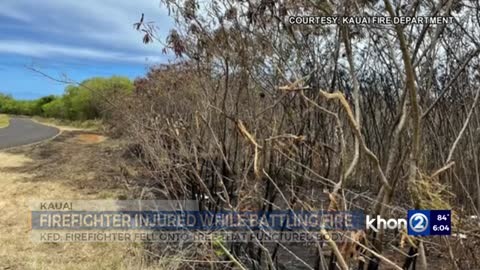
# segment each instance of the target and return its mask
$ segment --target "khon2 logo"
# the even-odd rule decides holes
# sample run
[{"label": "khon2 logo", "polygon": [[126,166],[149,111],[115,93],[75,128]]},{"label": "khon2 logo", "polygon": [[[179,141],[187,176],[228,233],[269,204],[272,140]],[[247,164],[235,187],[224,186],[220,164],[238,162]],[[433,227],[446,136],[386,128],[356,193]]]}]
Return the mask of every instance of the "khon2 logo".
[{"label": "khon2 logo", "polygon": [[366,218],[366,225],[367,229],[371,229],[377,233],[380,229],[399,229],[406,228],[409,235],[423,236],[432,235],[451,235],[451,210],[408,210],[408,218],[406,219],[402,218],[385,220],[385,219],[377,215],[375,219],[367,215]]},{"label": "khon2 logo", "polygon": [[428,235],[428,232],[424,234],[429,228],[429,218],[423,213],[417,211],[413,211],[411,212],[416,212],[411,214],[409,210],[408,227],[408,234],[412,235]]}]

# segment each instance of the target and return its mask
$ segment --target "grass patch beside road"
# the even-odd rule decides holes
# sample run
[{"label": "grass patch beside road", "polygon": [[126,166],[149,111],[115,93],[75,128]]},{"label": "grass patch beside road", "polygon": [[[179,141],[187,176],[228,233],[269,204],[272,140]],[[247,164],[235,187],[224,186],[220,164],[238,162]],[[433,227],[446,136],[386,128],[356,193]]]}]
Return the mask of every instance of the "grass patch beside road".
[{"label": "grass patch beside road", "polygon": [[60,270],[115,269],[123,270],[178,269],[165,267],[147,268],[141,243],[51,243],[31,242],[31,228],[28,220],[31,215],[29,203],[33,201],[62,200],[96,200],[101,199],[112,200],[129,198],[126,189],[120,180],[123,174],[117,163],[128,164],[126,160],[122,159],[124,151],[119,141],[109,140],[87,144],[81,142],[78,138],[82,135],[90,135],[82,131],[66,131],[56,139],[36,145],[20,147],[0,152],[0,207],[1,211],[0,220],[0,269],[25,270],[56,269]]},{"label": "grass patch beside road", "polygon": [[10,118],[6,115],[0,114],[0,128],[4,128],[9,126],[9,124]]},{"label": "grass patch beside road", "polygon": [[93,120],[77,121],[73,121],[61,119],[52,118],[48,118],[36,116],[33,116],[31,119],[42,124],[53,126],[65,130],[76,130],[78,129],[83,130],[87,130],[96,131],[101,129],[102,124],[100,120]]}]

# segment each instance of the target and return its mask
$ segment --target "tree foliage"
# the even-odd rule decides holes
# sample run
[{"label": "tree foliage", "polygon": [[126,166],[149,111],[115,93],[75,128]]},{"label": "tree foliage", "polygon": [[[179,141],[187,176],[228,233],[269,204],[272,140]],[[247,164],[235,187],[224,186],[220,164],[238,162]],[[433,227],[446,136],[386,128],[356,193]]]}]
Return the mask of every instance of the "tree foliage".
[{"label": "tree foliage", "polygon": [[0,112],[3,113],[34,116],[32,115],[67,119],[70,120],[84,120],[107,117],[108,113],[108,102],[125,95],[129,95],[133,89],[133,83],[126,77],[113,76],[109,78],[92,78],[84,81],[78,85],[71,85],[67,86],[62,96],[47,96],[34,100],[14,100],[11,96],[0,94]]}]

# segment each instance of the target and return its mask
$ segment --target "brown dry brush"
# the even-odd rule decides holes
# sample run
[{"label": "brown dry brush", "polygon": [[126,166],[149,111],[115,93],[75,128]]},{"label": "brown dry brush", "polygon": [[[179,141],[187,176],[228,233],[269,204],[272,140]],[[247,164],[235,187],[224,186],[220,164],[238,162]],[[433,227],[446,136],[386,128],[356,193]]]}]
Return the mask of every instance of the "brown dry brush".
[{"label": "brown dry brush", "polygon": [[[180,59],[174,64],[153,67],[145,77],[137,80],[134,94],[121,102],[122,121],[115,124],[123,127],[132,143],[132,151],[142,164],[138,169],[142,176],[135,182],[135,191],[144,198],[198,199],[202,209],[221,210],[321,209],[325,207],[321,194],[326,191],[331,198],[330,209],[341,210],[361,209],[373,215],[405,217],[407,208],[454,209],[454,232],[468,237],[434,238],[415,238],[406,236],[406,232],[352,233],[348,243],[317,243],[306,251],[293,245],[262,243],[258,241],[221,246],[229,252],[215,253],[219,247],[211,243],[189,246],[183,254],[192,260],[182,267],[276,269],[291,265],[313,269],[377,269],[380,265],[390,269],[433,268],[437,260],[453,269],[475,269],[480,267],[478,253],[474,248],[479,236],[477,225],[466,217],[477,214],[480,204],[479,138],[480,120],[478,105],[480,41],[477,36],[468,34],[472,27],[479,27],[478,4],[459,1],[412,1],[407,4],[385,1],[362,1],[333,4],[329,1],[247,1],[225,0],[208,2],[164,0],[177,24],[167,40],[166,50],[171,50]],[[474,22],[468,24],[460,20],[448,25],[362,26],[289,25],[287,16],[296,14],[333,15],[414,15],[421,11],[444,15],[452,14]],[[135,26],[149,35],[149,41],[156,38],[151,26],[143,27],[141,22]],[[153,255],[164,251],[151,247]]]}]

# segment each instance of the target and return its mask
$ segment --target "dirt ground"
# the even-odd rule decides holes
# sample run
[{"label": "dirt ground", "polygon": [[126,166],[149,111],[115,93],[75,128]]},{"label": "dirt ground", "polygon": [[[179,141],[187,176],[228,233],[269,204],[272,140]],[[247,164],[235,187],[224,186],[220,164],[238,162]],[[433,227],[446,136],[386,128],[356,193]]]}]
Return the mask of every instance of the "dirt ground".
[{"label": "dirt ground", "polygon": [[107,243],[35,243],[30,240],[29,213],[29,202],[39,200],[65,200],[112,199],[125,199],[126,195],[119,176],[121,172],[119,164],[115,162],[121,153],[118,143],[105,137],[76,130],[64,130],[61,135],[53,140],[30,146],[22,147],[0,152],[0,269],[143,269],[140,251],[133,244]]}]

